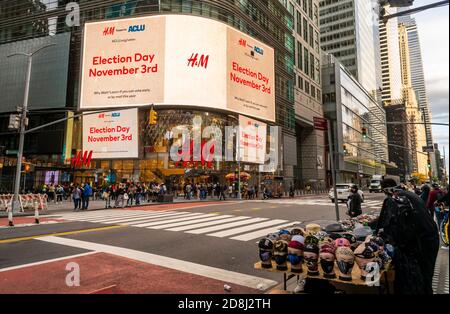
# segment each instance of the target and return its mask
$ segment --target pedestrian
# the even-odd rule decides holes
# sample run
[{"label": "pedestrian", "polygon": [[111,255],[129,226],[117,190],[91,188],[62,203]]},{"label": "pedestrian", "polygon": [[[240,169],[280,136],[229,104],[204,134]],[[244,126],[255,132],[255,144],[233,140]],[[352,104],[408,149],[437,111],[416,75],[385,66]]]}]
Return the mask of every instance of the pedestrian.
[{"label": "pedestrian", "polygon": [[82,194],[78,184],[73,187],[72,196],[72,197],[74,204],[74,211],[79,211],[81,207],[81,194]]},{"label": "pedestrian", "polygon": [[360,194],[359,193],[359,189],[357,185],[353,184],[351,187],[350,191],[350,195],[349,195],[347,204],[348,210],[347,214],[352,218],[355,218],[361,215],[362,215],[362,210],[361,206],[362,204],[362,199]]},{"label": "pedestrian", "polygon": [[399,187],[393,179],[385,179],[382,183],[382,188],[386,195],[380,215],[376,232],[385,240],[386,244],[391,244],[395,249],[395,254],[393,258],[393,262],[395,269],[395,277],[394,288],[396,294],[412,294],[416,295],[425,294],[433,294],[432,284],[437,257],[439,249],[439,236],[436,225],[419,196],[412,192],[406,191]]},{"label": "pedestrian", "polygon": [[56,202],[57,204],[61,203],[61,205],[63,201],[64,189],[61,185],[58,185],[56,189]]},{"label": "pedestrian", "polygon": [[433,190],[430,192],[427,203],[426,207],[429,211],[431,216],[434,217],[436,216],[436,220],[438,224],[439,227],[440,225],[440,221],[442,218],[440,213],[440,209],[436,208],[435,204],[438,199],[442,198],[445,194],[445,192],[440,188],[439,184],[435,183],[432,186]]},{"label": "pedestrian", "polygon": [[111,186],[107,186],[104,191],[102,196],[105,201],[105,209],[113,208],[111,206],[111,200],[112,188]]},{"label": "pedestrian", "polygon": [[425,207],[427,204],[428,200],[431,189],[429,185],[425,184],[424,184],[421,189],[421,192],[420,197],[424,203]]},{"label": "pedestrian", "polygon": [[93,195],[93,191],[89,183],[86,183],[83,190],[82,199],[82,210],[88,210],[90,197]]},{"label": "pedestrian", "polygon": [[118,188],[117,189],[117,196],[115,202],[115,208],[119,208],[119,203],[121,208],[124,208],[125,204],[125,199],[124,197],[125,193],[125,189],[123,185],[124,184],[120,184]]},{"label": "pedestrian", "polygon": [[217,184],[219,188],[219,200],[221,200],[225,201],[226,199],[226,193],[228,189],[227,185],[225,183],[222,187],[219,183]]}]

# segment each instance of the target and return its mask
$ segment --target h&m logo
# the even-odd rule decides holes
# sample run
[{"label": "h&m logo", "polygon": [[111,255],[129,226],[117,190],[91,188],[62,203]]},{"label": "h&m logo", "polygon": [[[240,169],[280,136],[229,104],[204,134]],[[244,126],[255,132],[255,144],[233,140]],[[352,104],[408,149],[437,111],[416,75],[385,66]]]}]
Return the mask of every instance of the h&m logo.
[{"label": "h&m logo", "polygon": [[245,47],[247,47],[247,41],[245,39],[241,38],[239,41],[239,45]]},{"label": "h&m logo", "polygon": [[103,32],[103,36],[114,35],[115,31],[115,27],[106,27]]},{"label": "h&m logo", "polygon": [[145,31],[145,24],[141,25],[139,25],[129,26],[128,31],[129,32],[140,32]]},{"label": "h&m logo", "polygon": [[79,151],[71,161],[71,166],[76,169],[82,169],[83,167],[88,168],[90,168],[91,163],[93,154],[93,151],[87,152],[89,151],[85,151],[84,154],[80,151]]}]

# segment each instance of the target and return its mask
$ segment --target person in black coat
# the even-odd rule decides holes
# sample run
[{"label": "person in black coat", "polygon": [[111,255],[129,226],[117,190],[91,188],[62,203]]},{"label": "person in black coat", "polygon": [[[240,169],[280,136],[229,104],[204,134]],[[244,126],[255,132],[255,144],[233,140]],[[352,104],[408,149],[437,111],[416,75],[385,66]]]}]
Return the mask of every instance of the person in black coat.
[{"label": "person in black coat", "polygon": [[387,179],[382,182],[382,187],[385,192],[386,196],[379,219],[376,232],[383,237],[386,243],[393,245],[395,249],[395,254],[393,259],[393,263],[395,268],[395,281],[394,285],[396,294],[433,294],[432,284],[436,262],[439,250],[439,236],[437,228],[432,218],[429,214],[422,199],[414,193],[404,190],[397,186],[396,182],[391,179]]},{"label": "person in black coat", "polygon": [[352,185],[348,199],[348,215],[352,218],[358,217],[358,216],[362,215],[362,199],[358,191],[359,191],[358,187],[356,185]]}]

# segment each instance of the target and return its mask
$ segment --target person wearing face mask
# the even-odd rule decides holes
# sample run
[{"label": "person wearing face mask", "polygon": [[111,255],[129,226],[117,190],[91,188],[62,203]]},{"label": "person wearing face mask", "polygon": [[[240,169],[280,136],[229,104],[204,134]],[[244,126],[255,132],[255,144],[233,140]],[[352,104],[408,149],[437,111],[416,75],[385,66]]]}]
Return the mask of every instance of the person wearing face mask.
[{"label": "person wearing face mask", "polygon": [[380,215],[376,231],[383,239],[386,243],[395,247],[395,254],[393,258],[393,262],[395,269],[395,275],[394,288],[396,294],[411,294],[415,295],[424,294],[433,294],[432,282],[439,249],[439,236],[437,227],[435,223],[426,208],[424,203],[420,197],[414,193],[405,190],[398,186],[394,180],[387,179],[382,182],[382,187],[386,195]]},{"label": "person wearing face mask", "polygon": [[362,203],[362,199],[358,191],[358,186],[354,185],[352,185],[350,190],[350,194],[348,198],[348,204],[347,202],[348,208],[348,215],[352,218],[358,217],[358,216],[362,215],[362,211],[361,207]]}]

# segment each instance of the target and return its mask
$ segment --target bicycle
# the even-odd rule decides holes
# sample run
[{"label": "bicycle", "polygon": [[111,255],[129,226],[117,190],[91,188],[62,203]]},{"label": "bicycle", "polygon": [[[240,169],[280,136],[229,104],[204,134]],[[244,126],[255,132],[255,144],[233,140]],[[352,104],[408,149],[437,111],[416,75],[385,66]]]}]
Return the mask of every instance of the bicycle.
[{"label": "bicycle", "polygon": [[442,221],[440,227],[440,233],[442,241],[448,248],[449,244],[449,210],[448,208],[444,208],[443,220]]}]

